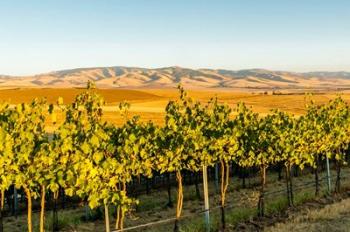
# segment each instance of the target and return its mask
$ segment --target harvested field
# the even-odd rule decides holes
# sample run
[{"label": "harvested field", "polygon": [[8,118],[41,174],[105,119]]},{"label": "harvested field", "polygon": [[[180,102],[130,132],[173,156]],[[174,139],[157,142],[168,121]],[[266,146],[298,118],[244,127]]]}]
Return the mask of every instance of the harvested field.
[{"label": "harvested field", "polygon": [[[194,99],[204,103],[216,96],[220,102],[228,104],[233,107],[239,102],[243,102],[252,107],[255,111],[266,115],[271,109],[276,108],[286,111],[296,115],[300,115],[304,113],[305,109],[305,105],[311,98],[317,103],[325,103],[337,96],[335,92],[320,93],[316,93],[312,96],[307,96],[303,93],[299,93],[276,95],[266,95],[259,92],[240,92],[236,90],[224,89],[209,89],[205,90],[189,90],[188,94]],[[130,116],[139,115],[142,121],[147,121],[151,120],[158,124],[164,123],[164,110],[169,100],[177,99],[179,92],[175,89],[147,89],[143,90],[139,89],[97,89],[96,91],[103,96],[107,104],[104,108],[104,120],[117,124],[124,123],[118,112],[117,104],[123,101],[127,101],[131,103]],[[69,103],[73,101],[76,95],[86,90],[83,89],[71,88],[54,89],[53,88],[19,88],[15,89],[6,89],[0,90],[0,101],[7,101],[11,104],[16,104],[24,102],[29,102],[34,98],[46,98],[49,103],[55,103],[59,97],[63,97],[65,103]],[[342,96],[344,100],[350,102],[350,94],[345,92]]]}]

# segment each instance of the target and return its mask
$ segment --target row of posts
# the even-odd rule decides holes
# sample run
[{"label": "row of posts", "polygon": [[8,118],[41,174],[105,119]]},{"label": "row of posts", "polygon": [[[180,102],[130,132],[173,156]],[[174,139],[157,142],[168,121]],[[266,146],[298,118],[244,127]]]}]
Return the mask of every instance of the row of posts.
[{"label": "row of posts", "polygon": [[[204,203],[204,216],[206,232],[210,232],[210,224],[209,203],[208,183],[207,170],[207,166],[203,166],[203,183]],[[327,156],[326,158],[327,178],[327,189],[329,193],[331,190],[331,180],[330,169],[329,160]],[[14,186],[14,188],[14,215],[17,216],[18,203],[17,190]],[[216,163],[215,168],[215,188],[218,189],[218,183],[219,173],[218,166]]]},{"label": "row of posts", "polygon": [[[207,166],[203,166],[203,183],[204,203],[204,216],[206,232],[210,232],[210,223],[209,204],[208,184],[207,171]],[[331,190],[331,178],[329,160],[327,156],[326,158],[327,178],[327,190],[329,194]],[[216,163],[215,168],[215,188],[218,189],[218,181],[219,173],[218,166]]]}]

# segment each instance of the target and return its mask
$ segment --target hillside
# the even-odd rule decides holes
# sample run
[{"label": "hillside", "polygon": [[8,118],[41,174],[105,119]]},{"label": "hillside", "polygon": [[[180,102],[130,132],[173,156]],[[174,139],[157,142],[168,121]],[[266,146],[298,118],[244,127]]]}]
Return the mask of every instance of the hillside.
[{"label": "hillside", "polygon": [[0,87],[81,87],[85,86],[87,81],[91,80],[95,81],[97,86],[103,88],[164,88],[175,87],[178,83],[182,83],[185,87],[194,88],[243,88],[266,89],[301,89],[310,88],[325,89],[350,88],[350,72],[314,72],[302,73],[274,71],[259,69],[240,70],[236,71],[229,70],[213,69],[190,69],[178,67],[170,67],[153,69],[126,67],[117,66],[115,67],[106,67],[84,68],[65,70],[31,76],[26,76],[18,77],[14,76],[0,75]]}]

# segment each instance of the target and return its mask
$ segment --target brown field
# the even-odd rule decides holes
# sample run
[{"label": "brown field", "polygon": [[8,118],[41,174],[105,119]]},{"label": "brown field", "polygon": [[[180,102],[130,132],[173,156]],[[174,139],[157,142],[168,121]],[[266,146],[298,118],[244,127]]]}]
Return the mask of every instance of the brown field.
[{"label": "brown field", "polygon": [[[55,103],[59,97],[63,97],[65,102],[69,103],[73,101],[76,95],[85,91],[85,89],[79,88],[17,88],[15,89],[6,89],[0,90],[0,101],[8,101],[13,104],[16,104],[24,102],[28,102],[35,98],[46,98],[49,103]],[[111,104],[117,102],[125,100],[132,101],[138,101],[146,99],[149,100],[156,100],[160,98],[152,93],[143,92],[135,90],[115,89],[98,89],[97,92],[103,96],[106,102]]]},{"label": "brown field", "polygon": [[[189,96],[204,103],[213,97],[217,96],[220,102],[228,104],[233,107],[239,102],[244,102],[258,112],[264,114],[268,113],[271,109],[276,108],[298,115],[303,114],[305,109],[305,104],[310,98],[314,100],[318,103],[325,103],[338,95],[334,92],[314,93],[312,97],[308,96],[301,92],[292,94],[274,95],[269,94],[267,95],[262,94],[262,91],[249,92],[230,89],[209,89],[205,90],[189,90]],[[103,96],[107,104],[104,109],[104,119],[113,123],[119,124],[123,121],[118,112],[117,107],[118,102],[127,101],[131,103],[130,116],[139,115],[143,121],[151,120],[159,124],[164,121],[164,110],[166,105],[169,100],[178,98],[178,91],[175,89],[98,89],[97,92]],[[0,101],[7,101],[11,104],[16,104],[30,101],[34,98],[46,98],[49,103],[55,103],[58,97],[63,97],[65,103],[71,103],[76,95],[84,91],[84,89],[73,88],[69,89],[65,88],[18,88],[16,89],[6,89],[0,90]],[[342,96],[346,101],[350,102],[350,93],[343,93]]]}]

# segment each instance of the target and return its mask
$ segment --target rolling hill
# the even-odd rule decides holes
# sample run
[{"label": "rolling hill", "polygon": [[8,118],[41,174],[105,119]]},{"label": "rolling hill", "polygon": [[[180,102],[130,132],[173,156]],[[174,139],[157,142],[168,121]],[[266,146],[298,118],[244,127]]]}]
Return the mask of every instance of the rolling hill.
[{"label": "rolling hill", "polygon": [[116,66],[114,67],[106,67],[82,68],[58,71],[30,76],[16,76],[0,75],[0,87],[55,87],[59,88],[66,87],[84,87],[88,80],[95,81],[96,85],[101,88],[164,88],[175,87],[178,83],[182,83],[185,87],[194,88],[242,88],[265,89],[304,89],[308,88],[323,89],[336,89],[340,88],[345,89],[350,88],[350,72],[312,72],[302,73],[279,71],[273,71],[261,69],[251,69],[234,71],[230,70],[215,69],[191,69],[179,67],[169,67],[152,69]]}]

